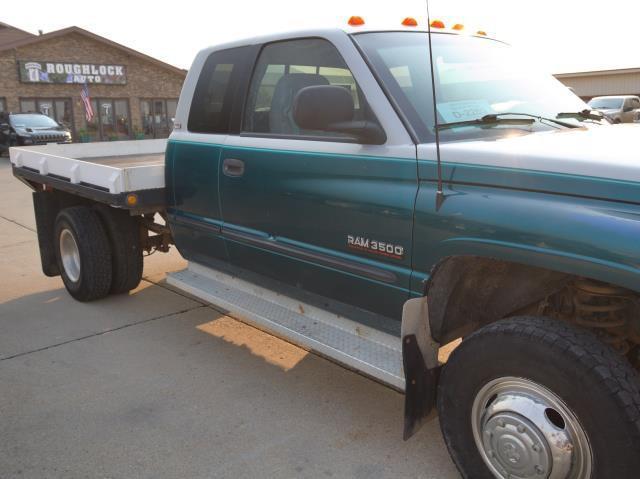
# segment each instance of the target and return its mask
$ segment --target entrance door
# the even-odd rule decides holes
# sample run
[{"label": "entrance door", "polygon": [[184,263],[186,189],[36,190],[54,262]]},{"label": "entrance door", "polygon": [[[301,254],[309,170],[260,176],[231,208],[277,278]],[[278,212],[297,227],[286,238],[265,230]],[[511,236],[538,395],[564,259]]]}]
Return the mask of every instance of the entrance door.
[{"label": "entrance door", "polygon": [[167,138],[170,134],[172,130],[177,107],[177,100],[173,99],[154,99],[150,100],[141,100],[141,108],[143,131],[145,138]]},{"label": "entrance door", "polygon": [[104,141],[125,140],[131,138],[130,120],[129,103],[127,99],[117,99],[95,98],[91,100],[94,116],[90,122],[86,122],[86,135],[93,141]]},{"label": "entrance door", "polygon": [[[362,82],[328,39],[313,38],[277,42],[265,45],[256,63],[247,98],[241,134],[227,136],[220,163],[220,186],[224,236],[231,263],[321,295],[400,320],[403,305],[409,294],[411,263],[412,219],[417,183],[415,147],[350,41],[346,37],[340,48],[351,56]],[[352,93],[355,109],[354,120],[378,122],[386,132],[387,140],[382,144],[359,144],[347,135],[301,129],[292,117],[293,100],[301,89],[315,85],[339,85]]]},{"label": "entrance door", "polygon": [[55,99],[53,103],[54,105],[54,119],[60,124],[70,129],[73,129],[73,122],[72,107],[70,99]]}]

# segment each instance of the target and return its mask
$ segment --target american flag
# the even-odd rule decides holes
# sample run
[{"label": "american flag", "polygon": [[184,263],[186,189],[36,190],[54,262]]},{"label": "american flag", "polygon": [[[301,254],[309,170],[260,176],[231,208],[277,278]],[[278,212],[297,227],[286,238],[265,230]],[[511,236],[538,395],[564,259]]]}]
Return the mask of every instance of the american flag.
[{"label": "american flag", "polygon": [[87,84],[85,83],[82,88],[80,95],[84,104],[85,110],[85,115],[87,122],[91,122],[94,116],[94,112],[91,104],[91,100]]}]

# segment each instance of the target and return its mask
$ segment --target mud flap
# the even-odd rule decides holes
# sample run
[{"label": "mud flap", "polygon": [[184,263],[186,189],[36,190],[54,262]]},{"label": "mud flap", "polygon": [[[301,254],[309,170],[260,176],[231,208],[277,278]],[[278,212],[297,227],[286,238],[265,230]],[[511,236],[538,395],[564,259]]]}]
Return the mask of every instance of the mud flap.
[{"label": "mud flap", "polygon": [[33,193],[33,202],[42,269],[44,274],[49,277],[58,276],[60,272],[57,264],[53,234],[55,220],[60,207],[56,197],[51,193],[43,191],[38,191]]},{"label": "mud flap", "polygon": [[438,356],[439,344],[431,338],[428,314],[427,297],[412,299],[406,302],[403,309],[402,328],[402,341],[403,363],[406,383],[405,392],[404,428],[403,437],[405,441],[417,432],[435,405],[437,386],[437,381],[439,373]]}]

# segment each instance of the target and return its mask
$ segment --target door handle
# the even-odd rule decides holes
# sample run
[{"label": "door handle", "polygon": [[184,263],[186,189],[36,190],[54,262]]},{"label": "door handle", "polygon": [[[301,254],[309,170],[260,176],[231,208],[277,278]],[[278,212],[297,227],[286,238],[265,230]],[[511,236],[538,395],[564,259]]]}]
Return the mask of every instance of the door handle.
[{"label": "door handle", "polygon": [[223,174],[230,177],[239,177],[243,176],[245,170],[245,166],[244,161],[238,159],[230,158],[225,158],[223,162]]}]

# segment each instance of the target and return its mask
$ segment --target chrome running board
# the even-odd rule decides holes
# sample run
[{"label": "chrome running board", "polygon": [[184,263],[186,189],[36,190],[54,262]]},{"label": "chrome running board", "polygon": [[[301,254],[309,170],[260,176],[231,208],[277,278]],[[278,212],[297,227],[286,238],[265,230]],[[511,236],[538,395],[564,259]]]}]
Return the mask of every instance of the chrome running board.
[{"label": "chrome running board", "polygon": [[400,390],[404,390],[405,384],[402,363],[401,338],[377,330],[238,278],[191,262],[187,269],[167,275],[168,283],[202,300],[225,309],[234,317],[291,342],[305,349],[313,351]]}]

